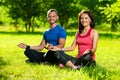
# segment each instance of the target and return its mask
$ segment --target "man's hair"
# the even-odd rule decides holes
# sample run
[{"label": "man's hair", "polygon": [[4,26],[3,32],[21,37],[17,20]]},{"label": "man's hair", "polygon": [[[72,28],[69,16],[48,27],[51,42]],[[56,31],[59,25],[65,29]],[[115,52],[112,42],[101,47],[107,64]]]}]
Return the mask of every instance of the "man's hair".
[{"label": "man's hair", "polygon": [[47,17],[48,16],[50,12],[55,12],[58,16],[58,13],[56,9],[49,9],[47,13]]}]

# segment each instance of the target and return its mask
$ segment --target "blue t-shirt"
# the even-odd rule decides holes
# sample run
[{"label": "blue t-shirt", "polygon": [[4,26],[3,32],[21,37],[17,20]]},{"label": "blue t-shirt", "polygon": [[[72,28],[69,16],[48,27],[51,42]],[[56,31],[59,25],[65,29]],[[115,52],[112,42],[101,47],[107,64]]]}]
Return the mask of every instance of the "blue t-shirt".
[{"label": "blue t-shirt", "polygon": [[49,44],[53,44],[54,46],[58,45],[58,42],[59,38],[63,38],[66,39],[66,35],[67,35],[65,30],[59,25],[56,25],[55,27],[44,32],[43,39]]}]

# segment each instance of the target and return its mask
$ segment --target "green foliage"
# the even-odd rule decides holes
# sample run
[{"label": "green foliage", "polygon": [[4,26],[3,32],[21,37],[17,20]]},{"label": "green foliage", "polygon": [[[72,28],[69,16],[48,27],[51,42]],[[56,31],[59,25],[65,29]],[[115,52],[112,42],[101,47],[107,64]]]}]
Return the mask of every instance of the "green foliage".
[{"label": "green foliage", "polygon": [[120,6],[119,3],[120,5],[120,0],[117,0],[116,2],[111,5],[109,4],[107,4],[107,6],[104,10],[104,14],[106,15],[107,21],[109,21],[111,25],[111,29],[112,31],[116,31],[117,29],[118,24],[120,24],[120,17],[119,19],[120,13],[119,14],[120,10]]},{"label": "green foliage", "polygon": [[101,16],[100,12],[101,12],[99,8],[101,5],[100,6],[100,1],[98,0],[84,0],[86,1],[82,0],[80,2],[80,4],[84,6],[89,10],[91,11],[95,18],[97,25],[99,22],[99,25],[102,21],[101,17],[105,17],[103,16]]},{"label": "green foliage", "polygon": [[8,9],[6,7],[2,6],[0,6],[0,25],[9,24],[11,19],[10,18],[8,14],[7,13]]},{"label": "green foliage", "polygon": [[106,17],[107,15],[108,21],[110,21],[115,18],[115,22],[114,20],[115,23],[119,21],[120,21],[120,17],[119,19],[120,13],[119,14],[120,10],[120,6],[119,3],[120,5],[120,0],[117,0],[117,2],[112,4],[113,5],[110,5],[108,4],[106,9],[104,10],[105,12]]},{"label": "green foliage", "polygon": [[39,5],[43,2],[36,0],[6,0],[6,2],[4,3],[8,4],[4,6],[8,6],[9,10],[9,14],[12,19],[15,20],[15,26],[17,26],[18,22],[19,24],[18,20],[21,19],[25,22],[26,26],[26,30],[29,31],[30,31],[30,28],[33,23],[32,23],[34,19],[34,18],[39,16],[41,12],[41,6]]},{"label": "green foliage", "polygon": [[[68,22],[71,17],[73,19],[75,16],[77,19],[77,16],[81,9],[81,5],[79,5],[79,1],[71,0],[54,0],[51,5],[51,8],[56,8],[54,9],[58,10],[59,14],[60,18],[59,16],[59,21],[61,25],[65,28],[67,28]],[[78,8],[78,6],[79,6],[79,7]],[[74,13],[73,14],[73,12],[74,12]]]},{"label": "green foliage", "polygon": [[[120,21],[119,16],[120,16],[119,12],[119,8],[120,0],[50,0],[52,1],[48,0],[0,0],[0,4],[6,7],[0,7],[1,12],[0,19],[0,24],[8,23],[8,21],[10,25],[14,24],[16,27],[17,30],[19,26],[20,27],[25,27],[27,32],[28,30],[34,31],[35,27],[42,27],[47,24],[46,15],[47,11],[51,8],[55,8],[59,13],[59,22],[64,28],[68,29],[73,27],[75,28],[77,27],[78,19],[78,14],[81,10],[86,9],[90,10],[94,16],[97,25],[101,25],[102,23],[106,23],[111,25],[112,32],[113,31],[120,31],[120,25],[119,27]],[[8,14],[9,16],[10,17],[8,20]],[[10,19],[11,17],[12,19],[12,20]],[[7,6],[7,10],[6,8]],[[8,13],[7,12],[8,10]],[[107,27],[106,28],[107,30]]]}]

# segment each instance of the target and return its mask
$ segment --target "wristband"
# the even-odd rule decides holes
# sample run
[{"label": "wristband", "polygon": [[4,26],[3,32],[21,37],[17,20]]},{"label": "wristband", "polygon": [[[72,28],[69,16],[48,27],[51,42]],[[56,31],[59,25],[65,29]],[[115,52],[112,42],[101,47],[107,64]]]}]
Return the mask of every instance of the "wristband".
[{"label": "wristband", "polygon": [[92,54],[92,50],[90,50],[89,54]]},{"label": "wristband", "polygon": [[30,49],[30,47],[31,46],[27,45],[26,49]]}]

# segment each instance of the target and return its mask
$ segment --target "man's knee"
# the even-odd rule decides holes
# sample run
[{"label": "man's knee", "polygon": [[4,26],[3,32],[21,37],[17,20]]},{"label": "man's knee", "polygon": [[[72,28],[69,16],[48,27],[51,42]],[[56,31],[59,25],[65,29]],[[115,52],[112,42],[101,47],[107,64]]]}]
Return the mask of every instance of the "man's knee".
[{"label": "man's knee", "polygon": [[56,51],[54,54],[58,59],[62,56],[62,52],[60,51]]},{"label": "man's knee", "polygon": [[30,54],[30,49],[26,49],[24,52],[25,56],[26,55]]},{"label": "man's knee", "polygon": [[65,56],[63,51],[56,51],[55,54],[56,57],[61,63],[66,64],[68,60],[67,60],[66,56]]}]

